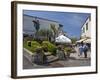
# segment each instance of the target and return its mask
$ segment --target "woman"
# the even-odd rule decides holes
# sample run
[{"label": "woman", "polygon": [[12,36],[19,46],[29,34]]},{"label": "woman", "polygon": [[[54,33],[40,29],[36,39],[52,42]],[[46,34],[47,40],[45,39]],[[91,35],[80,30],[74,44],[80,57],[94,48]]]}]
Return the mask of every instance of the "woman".
[{"label": "woman", "polygon": [[83,46],[84,45],[80,44],[79,49],[79,54],[80,52],[79,56],[81,56],[83,52]]},{"label": "woman", "polygon": [[83,45],[84,57],[87,58],[87,54],[88,48],[87,44],[85,44]]}]

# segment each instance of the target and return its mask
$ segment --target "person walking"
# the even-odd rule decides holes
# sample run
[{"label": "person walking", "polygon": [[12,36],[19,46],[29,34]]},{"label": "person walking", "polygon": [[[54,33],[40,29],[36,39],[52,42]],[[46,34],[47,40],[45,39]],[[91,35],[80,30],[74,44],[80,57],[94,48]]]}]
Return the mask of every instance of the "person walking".
[{"label": "person walking", "polygon": [[88,47],[86,43],[83,45],[84,57],[87,58],[87,55]]},{"label": "person walking", "polygon": [[80,44],[79,49],[79,55],[77,56],[81,56],[83,52],[83,46],[84,45]]}]

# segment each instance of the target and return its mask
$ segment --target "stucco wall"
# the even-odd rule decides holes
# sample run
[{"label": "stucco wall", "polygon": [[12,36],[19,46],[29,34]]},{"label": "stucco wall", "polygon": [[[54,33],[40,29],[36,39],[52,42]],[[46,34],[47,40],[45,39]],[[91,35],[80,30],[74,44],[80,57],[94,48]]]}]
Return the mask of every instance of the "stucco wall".
[{"label": "stucco wall", "polygon": [[[88,18],[81,29],[81,36],[82,38],[86,37],[90,37],[91,39],[91,22],[89,18]],[[88,30],[86,30],[86,25],[88,22]],[[83,27],[85,30],[84,34],[83,32]]]},{"label": "stucco wall", "polygon": [[27,33],[32,33],[36,31],[34,27],[34,23],[31,21],[35,20],[39,20],[40,28],[41,29],[50,29],[51,28],[50,24],[54,24],[57,30],[59,26],[59,23],[55,21],[48,20],[40,18],[36,18],[31,16],[24,15],[23,18],[23,31]]}]

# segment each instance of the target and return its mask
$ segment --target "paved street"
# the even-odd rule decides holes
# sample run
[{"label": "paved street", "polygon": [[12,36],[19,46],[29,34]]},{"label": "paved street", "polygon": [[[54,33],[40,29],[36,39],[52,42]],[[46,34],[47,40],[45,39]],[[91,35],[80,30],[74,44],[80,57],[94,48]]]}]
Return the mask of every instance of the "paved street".
[{"label": "paved street", "polygon": [[38,65],[31,62],[30,56],[27,57],[27,54],[30,54],[25,50],[23,50],[23,69],[33,69],[36,68],[34,69],[39,68],[46,68],[59,67],[71,67],[84,66],[90,66],[91,64],[90,52],[88,52],[88,58],[85,59],[84,57],[84,53],[81,57],[78,56],[79,52],[78,53],[78,48],[74,48],[76,49],[76,53],[71,53],[71,54],[70,58],[62,61],[61,60],[57,60],[49,63],[49,64],[42,65]]},{"label": "paved street", "polygon": [[[76,53],[72,53],[70,56],[75,58],[78,59],[85,59],[84,57],[84,53],[83,52],[81,56],[79,56],[79,52],[78,47],[75,47],[75,49]],[[86,59],[89,59],[91,58],[91,52],[89,50],[87,53],[87,58]]]}]

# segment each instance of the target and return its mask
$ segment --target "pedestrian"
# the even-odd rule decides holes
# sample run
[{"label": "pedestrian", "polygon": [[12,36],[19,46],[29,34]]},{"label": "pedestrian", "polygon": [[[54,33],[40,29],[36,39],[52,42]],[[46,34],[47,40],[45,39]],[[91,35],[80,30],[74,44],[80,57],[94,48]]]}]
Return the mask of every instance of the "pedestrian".
[{"label": "pedestrian", "polygon": [[88,47],[86,43],[83,45],[84,57],[87,58],[87,55]]},{"label": "pedestrian", "polygon": [[77,56],[81,56],[83,52],[83,46],[84,45],[80,44],[79,49],[79,55]]}]

